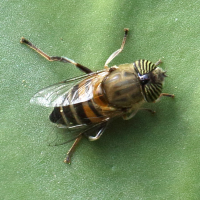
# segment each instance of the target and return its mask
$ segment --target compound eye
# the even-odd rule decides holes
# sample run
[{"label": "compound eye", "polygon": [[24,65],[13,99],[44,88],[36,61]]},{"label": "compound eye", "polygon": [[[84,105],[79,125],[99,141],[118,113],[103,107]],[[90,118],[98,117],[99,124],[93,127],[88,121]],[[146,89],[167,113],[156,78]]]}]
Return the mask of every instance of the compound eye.
[{"label": "compound eye", "polygon": [[158,99],[162,91],[162,83],[149,83],[151,84],[147,84],[143,86],[143,93],[145,97],[145,100],[148,102],[153,102]]},{"label": "compound eye", "polygon": [[146,74],[142,75],[138,74],[141,84],[143,85],[147,84],[150,80],[150,78],[148,74]]}]

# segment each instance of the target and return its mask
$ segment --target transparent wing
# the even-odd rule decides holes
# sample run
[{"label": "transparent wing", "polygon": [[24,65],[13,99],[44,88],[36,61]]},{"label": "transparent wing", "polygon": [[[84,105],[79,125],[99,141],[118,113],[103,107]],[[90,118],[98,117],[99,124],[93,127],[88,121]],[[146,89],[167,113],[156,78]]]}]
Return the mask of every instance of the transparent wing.
[{"label": "transparent wing", "polygon": [[[62,128],[60,129],[55,131],[55,129],[50,133],[49,134],[47,138],[47,143],[48,141],[49,145],[55,146],[56,145],[61,145],[67,143],[76,139],[80,134],[80,133],[84,132],[87,128],[85,127],[79,128],[81,129],[77,128],[68,129],[68,127],[62,127],[58,126],[58,128]],[[55,127],[56,129],[56,126]]]},{"label": "transparent wing", "polygon": [[[78,77],[61,82],[47,87],[43,89],[38,92],[32,97],[30,101],[32,104],[36,104],[47,107],[53,107],[66,106],[72,104],[74,104],[89,100],[93,97],[93,84],[95,80],[98,77],[97,74],[103,71],[99,71],[99,72]],[[84,79],[88,80],[84,83],[77,86],[77,84],[81,83]]]},{"label": "transparent wing", "polygon": [[66,94],[75,83],[64,82],[60,82],[60,83],[55,84],[42,89],[38,92],[31,98],[30,103],[48,107],[55,107],[63,102],[64,97]]}]

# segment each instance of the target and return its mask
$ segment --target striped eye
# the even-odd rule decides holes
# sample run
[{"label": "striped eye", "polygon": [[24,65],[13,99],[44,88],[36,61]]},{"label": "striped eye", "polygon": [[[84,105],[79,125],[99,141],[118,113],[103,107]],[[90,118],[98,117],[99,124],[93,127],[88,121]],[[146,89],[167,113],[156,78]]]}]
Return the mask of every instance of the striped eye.
[{"label": "striped eye", "polygon": [[156,65],[153,63],[147,60],[145,60],[141,59],[143,60],[138,60],[133,63],[134,67],[139,74],[142,75],[147,74],[155,69],[156,69]]},{"label": "striped eye", "polygon": [[143,95],[145,96],[145,100],[148,102],[154,102],[160,95],[162,91],[162,83],[150,83],[143,86]]},{"label": "striped eye", "polygon": [[133,63],[133,64],[136,71],[141,84],[142,92],[144,97],[147,102],[153,102],[157,99],[158,99],[162,91],[162,83],[164,79],[164,71],[156,66],[155,64],[147,60],[139,60]]}]

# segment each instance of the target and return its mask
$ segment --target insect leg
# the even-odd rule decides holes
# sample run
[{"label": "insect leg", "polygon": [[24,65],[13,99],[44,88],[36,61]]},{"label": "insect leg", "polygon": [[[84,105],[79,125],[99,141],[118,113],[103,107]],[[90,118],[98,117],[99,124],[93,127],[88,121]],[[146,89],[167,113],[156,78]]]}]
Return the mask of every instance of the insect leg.
[{"label": "insect leg", "polygon": [[34,50],[46,59],[50,61],[58,61],[66,63],[70,63],[74,65],[79,69],[88,74],[92,72],[91,70],[84,66],[80,64],[75,62],[75,61],[65,57],[54,56],[50,56],[45,53],[41,50],[35,46],[28,40],[23,37],[22,37],[20,41],[20,42],[25,44]]},{"label": "insect leg", "polygon": [[107,69],[108,68],[108,64],[123,50],[126,40],[129,29],[127,28],[125,28],[124,31],[125,32],[122,43],[120,49],[119,49],[110,55],[110,56],[105,63],[105,66],[103,66]]},{"label": "insect leg", "polygon": [[174,98],[176,96],[174,94],[162,93],[161,93],[159,97],[159,98],[163,96]]},{"label": "insect leg", "polygon": [[155,102],[159,101],[162,96],[164,96],[174,98],[176,96],[174,94],[162,93],[161,93],[159,97]]},{"label": "insect leg", "polygon": [[162,63],[161,59],[159,59],[155,64],[155,66],[157,66],[161,63]]},{"label": "insect leg", "polygon": [[81,139],[82,138],[82,134],[77,138],[76,139],[69,151],[68,150],[67,156],[64,161],[65,163],[70,164],[71,162],[71,158],[74,152],[77,145]]},{"label": "insect leg", "polygon": [[94,141],[99,139],[105,130],[107,126],[107,122],[105,123],[103,123],[100,128],[100,129],[97,130],[97,134],[94,136],[90,136],[87,138],[91,141]]},{"label": "insect leg", "polygon": [[157,112],[151,109],[145,108],[141,108],[138,110],[144,110],[150,112],[151,114],[155,114]]},{"label": "insect leg", "polygon": [[143,110],[147,111],[153,114],[155,114],[155,111],[147,108],[139,108],[139,109],[131,111],[127,113],[122,116],[124,120],[128,120],[132,118],[136,115],[138,111]]}]

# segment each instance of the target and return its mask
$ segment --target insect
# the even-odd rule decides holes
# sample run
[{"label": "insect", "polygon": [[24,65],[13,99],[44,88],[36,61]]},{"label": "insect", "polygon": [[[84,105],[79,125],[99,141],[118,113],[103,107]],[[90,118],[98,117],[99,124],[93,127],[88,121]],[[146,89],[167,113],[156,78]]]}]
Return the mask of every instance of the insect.
[{"label": "insect", "polygon": [[74,143],[68,152],[64,162],[69,163],[71,162],[71,158],[76,146],[83,136],[86,136],[91,142],[99,139],[111,120],[117,117],[121,117],[125,120],[131,119],[138,111],[144,109],[148,111],[153,112],[151,109],[141,108],[141,105],[146,102],[154,102],[162,96],[170,97],[174,97],[174,94],[162,93],[163,83],[166,76],[166,71],[157,66],[162,62],[160,60],[154,64],[147,60],[142,59],[129,64],[122,64],[118,66],[113,66],[109,68],[108,65],[123,49],[126,41],[129,29],[125,28],[121,47],[113,53],[110,56],[105,62],[104,69],[96,72],[94,72],[88,68],[66,57],[50,56],[39,49],[26,39],[22,37],[20,42],[27,45],[45,58],[50,61],[58,61],[66,63],[71,63],[86,74],[82,76],[73,78],[47,87],[41,90],[32,97],[30,101],[32,103],[54,108],[49,117],[51,122],[56,123],[60,127],[67,128],[76,132]]}]

